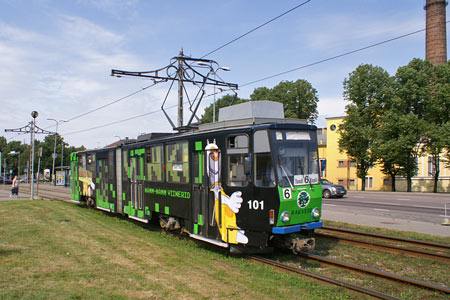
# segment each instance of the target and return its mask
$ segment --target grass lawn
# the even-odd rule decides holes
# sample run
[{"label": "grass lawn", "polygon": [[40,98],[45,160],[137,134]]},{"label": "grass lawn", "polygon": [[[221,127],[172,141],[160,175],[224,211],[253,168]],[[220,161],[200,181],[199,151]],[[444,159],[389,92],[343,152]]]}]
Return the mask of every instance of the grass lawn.
[{"label": "grass lawn", "polygon": [[233,257],[208,249],[190,240],[186,241],[163,233],[151,231],[126,220],[64,202],[35,200],[0,201],[0,299],[270,299],[361,299],[361,296],[347,292],[340,288],[320,284],[315,281],[289,274],[276,272],[269,268],[251,263],[242,258]]}]

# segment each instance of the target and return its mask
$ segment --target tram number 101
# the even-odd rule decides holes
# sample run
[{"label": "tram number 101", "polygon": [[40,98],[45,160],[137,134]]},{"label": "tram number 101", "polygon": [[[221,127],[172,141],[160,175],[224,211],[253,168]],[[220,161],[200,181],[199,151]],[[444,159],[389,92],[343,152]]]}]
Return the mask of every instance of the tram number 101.
[{"label": "tram number 101", "polygon": [[257,200],[251,200],[247,201],[247,202],[249,206],[249,209],[258,210],[264,210],[264,200],[259,201]]}]

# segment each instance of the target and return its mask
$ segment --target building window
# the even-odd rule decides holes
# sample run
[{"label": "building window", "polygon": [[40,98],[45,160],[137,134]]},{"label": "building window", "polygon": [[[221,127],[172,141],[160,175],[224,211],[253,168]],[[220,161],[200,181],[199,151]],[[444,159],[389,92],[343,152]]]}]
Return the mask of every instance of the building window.
[{"label": "building window", "polygon": [[167,144],[165,148],[166,152],[166,176],[167,182],[178,183],[189,183],[189,162],[188,141],[183,141],[185,142],[180,142]]},{"label": "building window", "polygon": [[350,179],[349,182],[349,186],[355,186],[355,180],[354,179]]},{"label": "building window", "polygon": [[228,171],[227,184],[230,186],[245,186],[248,184],[247,177],[244,171],[244,160],[248,155],[249,139],[247,135],[238,135],[236,136],[229,136],[227,140],[227,163]]},{"label": "building window", "polygon": [[354,161],[350,161],[350,166],[351,168],[355,168],[356,166],[356,162]]},{"label": "building window", "polygon": [[419,161],[418,157],[415,157],[415,165],[416,163],[415,175],[413,176],[419,176]]},{"label": "building window", "polygon": [[434,176],[434,175],[436,172],[436,167],[440,162],[439,157],[428,156],[428,176]]},{"label": "building window", "polygon": [[365,182],[365,187],[368,188],[373,188],[373,178],[372,176],[368,176],[364,178],[366,179]]},{"label": "building window", "polygon": [[330,126],[330,130],[333,131],[337,130],[336,129],[336,125],[334,124],[333,124]]},{"label": "building window", "polygon": [[339,179],[338,182],[339,185],[344,185],[344,180],[343,179]]},{"label": "building window", "polygon": [[345,167],[345,162],[341,160],[339,161],[338,162],[338,167]]},{"label": "building window", "polygon": [[383,185],[386,186],[391,186],[391,180],[389,178],[385,178],[383,181]]}]

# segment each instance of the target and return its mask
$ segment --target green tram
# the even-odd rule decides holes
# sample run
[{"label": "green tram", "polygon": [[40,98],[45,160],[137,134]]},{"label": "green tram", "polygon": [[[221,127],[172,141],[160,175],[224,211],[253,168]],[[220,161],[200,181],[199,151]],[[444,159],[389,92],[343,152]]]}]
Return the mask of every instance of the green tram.
[{"label": "green tram", "polygon": [[[288,247],[294,251],[314,249],[315,243],[313,235],[314,229],[322,227],[320,219],[322,194],[320,185],[316,127],[300,120],[253,117],[200,125],[197,129],[182,133],[155,133],[144,135],[135,140],[124,140],[116,147],[83,151],[71,154],[71,191],[73,200],[94,208],[125,216],[144,223],[154,220],[159,221],[161,227],[167,230],[177,230],[187,233],[190,237],[227,248],[234,253],[259,253],[272,251],[273,247]],[[239,104],[231,108],[231,112],[248,108]]]}]

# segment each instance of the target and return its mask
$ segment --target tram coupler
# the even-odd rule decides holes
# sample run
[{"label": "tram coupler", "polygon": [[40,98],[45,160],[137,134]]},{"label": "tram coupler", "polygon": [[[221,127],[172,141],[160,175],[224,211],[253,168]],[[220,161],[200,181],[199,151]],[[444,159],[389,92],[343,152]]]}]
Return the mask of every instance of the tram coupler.
[{"label": "tram coupler", "polygon": [[287,249],[291,250],[295,255],[302,251],[306,251],[309,252],[315,250],[315,238],[302,235],[297,233],[286,235],[278,235],[273,238],[272,243],[278,248]]}]

